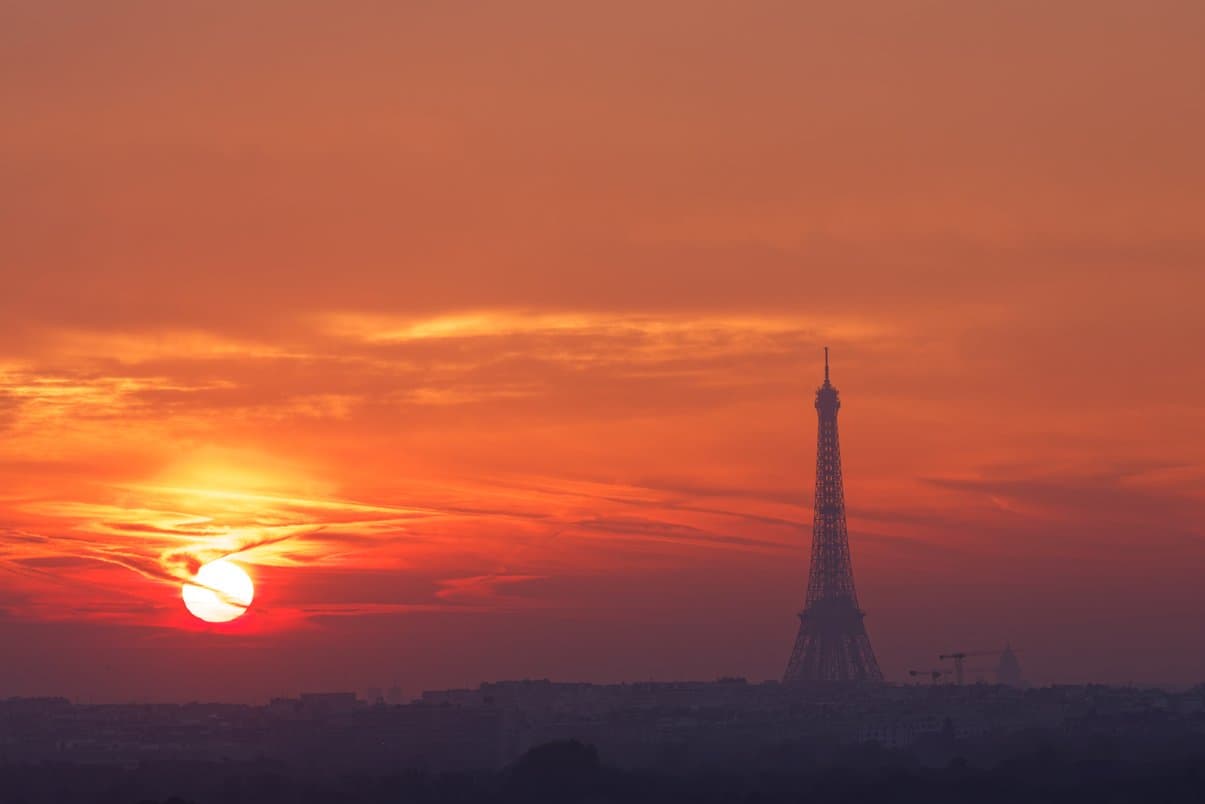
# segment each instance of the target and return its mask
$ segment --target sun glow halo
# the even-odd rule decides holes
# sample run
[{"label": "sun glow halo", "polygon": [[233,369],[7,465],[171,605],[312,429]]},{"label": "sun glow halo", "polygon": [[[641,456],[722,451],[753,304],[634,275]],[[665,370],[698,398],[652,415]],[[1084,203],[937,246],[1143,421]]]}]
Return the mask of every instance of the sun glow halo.
[{"label": "sun glow halo", "polygon": [[197,584],[184,584],[182,590],[183,601],[189,612],[201,620],[212,623],[229,622],[241,616],[246,612],[254,597],[254,588],[251,578],[240,566],[226,559],[220,559],[201,566],[195,577]]}]

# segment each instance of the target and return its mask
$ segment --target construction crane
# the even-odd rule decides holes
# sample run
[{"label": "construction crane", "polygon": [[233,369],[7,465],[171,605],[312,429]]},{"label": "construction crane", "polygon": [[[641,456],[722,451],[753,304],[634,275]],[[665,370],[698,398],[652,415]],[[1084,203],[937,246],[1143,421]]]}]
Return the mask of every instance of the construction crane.
[{"label": "construction crane", "polygon": [[954,669],[957,685],[962,686],[964,683],[964,660],[969,657],[988,656],[998,656],[1004,651],[998,650],[993,651],[962,651],[939,655],[939,660],[943,661],[952,660],[954,664]]},{"label": "construction crane", "polygon": [[947,671],[939,669],[935,669],[926,671],[916,670],[909,670],[908,673],[912,678],[926,676],[930,678],[932,684],[936,684],[941,677],[947,674]]}]

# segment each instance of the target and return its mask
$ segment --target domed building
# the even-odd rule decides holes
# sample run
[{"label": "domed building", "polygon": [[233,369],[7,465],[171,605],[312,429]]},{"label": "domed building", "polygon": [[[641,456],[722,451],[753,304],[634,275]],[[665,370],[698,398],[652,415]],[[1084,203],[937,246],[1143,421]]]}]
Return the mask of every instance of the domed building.
[{"label": "domed building", "polygon": [[997,683],[1012,686],[1021,686],[1023,682],[1020,664],[1010,644],[1006,644],[1005,650],[1001,653],[996,671]]}]

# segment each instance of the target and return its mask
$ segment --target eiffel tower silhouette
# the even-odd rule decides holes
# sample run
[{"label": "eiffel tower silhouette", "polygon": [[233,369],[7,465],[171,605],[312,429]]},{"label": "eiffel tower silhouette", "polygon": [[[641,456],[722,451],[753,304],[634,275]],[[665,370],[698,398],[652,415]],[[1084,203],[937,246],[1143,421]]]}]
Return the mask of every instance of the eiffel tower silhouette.
[{"label": "eiffel tower silhouette", "polygon": [[863,622],[864,614],[857,602],[848,539],[837,417],[840,406],[838,391],[830,382],[828,348],[825,347],[825,382],[817,391],[815,405],[819,417],[811,561],[805,607],[799,615],[800,627],[784,676],[784,684],[814,681],[881,682],[883,678]]}]

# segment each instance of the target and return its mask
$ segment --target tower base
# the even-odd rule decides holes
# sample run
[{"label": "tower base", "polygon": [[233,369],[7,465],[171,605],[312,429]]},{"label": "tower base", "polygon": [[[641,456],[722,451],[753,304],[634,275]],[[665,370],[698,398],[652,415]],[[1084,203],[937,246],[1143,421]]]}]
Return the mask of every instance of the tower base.
[{"label": "tower base", "polygon": [[799,615],[800,628],[783,680],[784,684],[816,681],[863,682],[883,682],[883,677],[873,652],[863,622],[864,614],[850,598],[830,598],[814,601]]}]

